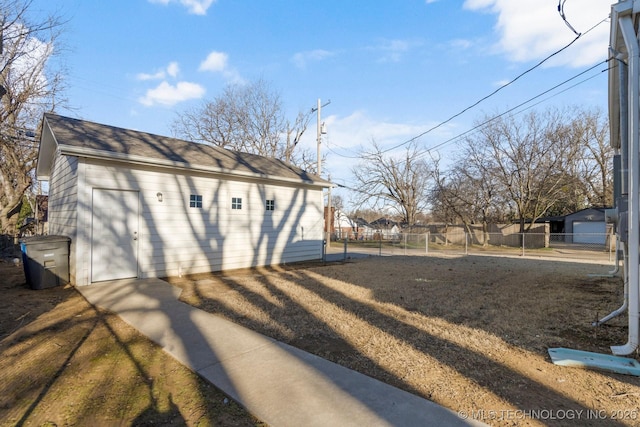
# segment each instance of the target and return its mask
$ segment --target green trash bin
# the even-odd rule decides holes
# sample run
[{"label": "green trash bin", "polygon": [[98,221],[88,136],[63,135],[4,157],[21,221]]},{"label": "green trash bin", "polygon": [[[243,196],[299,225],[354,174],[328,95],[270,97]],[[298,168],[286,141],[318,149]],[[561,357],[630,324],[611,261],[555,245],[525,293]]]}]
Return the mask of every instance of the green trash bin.
[{"label": "green trash bin", "polygon": [[25,238],[20,240],[24,272],[29,288],[37,290],[50,288],[69,283],[69,248],[71,239],[65,236],[51,235],[47,236],[37,236]]}]

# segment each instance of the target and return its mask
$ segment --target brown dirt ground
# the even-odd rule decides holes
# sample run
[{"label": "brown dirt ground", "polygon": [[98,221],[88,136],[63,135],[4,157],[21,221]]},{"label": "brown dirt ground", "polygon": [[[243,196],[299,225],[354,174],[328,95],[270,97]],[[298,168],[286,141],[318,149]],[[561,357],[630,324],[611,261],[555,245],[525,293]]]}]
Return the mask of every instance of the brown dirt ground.
[{"label": "brown dirt ground", "polygon": [[480,256],[429,256],[425,257],[375,257],[339,264],[250,270],[168,279],[183,290],[182,299],[186,302],[430,400],[495,426],[530,425],[640,425],[640,378],[558,366],[550,363],[547,348],[564,347],[610,354],[609,346],[627,342],[626,316],[621,316],[600,327],[592,327],[590,323],[619,307],[623,298],[622,278],[587,277],[589,273],[606,273],[612,266],[552,260]]},{"label": "brown dirt ground", "polygon": [[227,401],[224,394],[167,355],[162,350],[114,315],[96,310],[71,286],[32,291],[26,286],[22,268],[0,259],[0,426],[79,426],[128,425],[251,426],[263,425],[235,403]]},{"label": "brown dirt ground", "polygon": [[[608,346],[626,343],[626,316],[622,316],[600,327],[591,327],[591,322],[617,308],[623,300],[621,278],[588,277],[587,273],[605,273],[611,266],[549,260],[484,256],[432,256],[424,257],[376,257],[325,266],[310,264],[173,278],[168,281],[184,289],[184,301],[438,403],[495,426],[531,425],[640,425],[640,378],[551,365],[547,352],[549,347],[567,347],[610,354]],[[196,376],[112,314],[95,310],[71,286],[35,291],[26,288],[21,268],[0,261],[0,425],[257,425],[261,424],[232,402],[224,405],[225,395]]]}]

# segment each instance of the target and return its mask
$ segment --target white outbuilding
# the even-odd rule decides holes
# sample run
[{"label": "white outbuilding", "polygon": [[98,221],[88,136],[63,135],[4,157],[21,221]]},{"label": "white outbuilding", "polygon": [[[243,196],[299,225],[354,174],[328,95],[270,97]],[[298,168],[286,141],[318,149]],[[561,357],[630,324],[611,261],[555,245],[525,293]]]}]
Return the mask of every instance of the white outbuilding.
[{"label": "white outbuilding", "polygon": [[44,114],[36,174],[39,181],[49,181],[49,233],[71,237],[69,268],[72,284],[87,285],[96,282],[128,278],[164,277],[257,266],[321,259],[323,240],[323,189],[330,186],[330,182],[279,160],[137,131],[114,127],[52,114]]}]

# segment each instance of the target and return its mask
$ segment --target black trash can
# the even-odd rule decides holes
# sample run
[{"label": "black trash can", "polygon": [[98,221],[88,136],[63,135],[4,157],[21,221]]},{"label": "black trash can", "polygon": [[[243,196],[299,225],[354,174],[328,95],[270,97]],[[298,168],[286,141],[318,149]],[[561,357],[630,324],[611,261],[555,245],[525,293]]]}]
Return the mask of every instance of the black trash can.
[{"label": "black trash can", "polygon": [[49,236],[37,236],[21,239],[20,242],[24,271],[27,282],[31,289],[37,290],[54,287],[69,283],[69,252],[70,238],[65,236],[53,235]]}]

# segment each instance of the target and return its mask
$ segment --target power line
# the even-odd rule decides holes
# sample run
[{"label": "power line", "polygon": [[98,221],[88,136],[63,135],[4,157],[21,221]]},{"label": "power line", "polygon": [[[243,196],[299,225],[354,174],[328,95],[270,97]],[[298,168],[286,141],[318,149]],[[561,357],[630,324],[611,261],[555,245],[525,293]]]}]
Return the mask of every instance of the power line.
[{"label": "power line", "polygon": [[338,156],[343,158],[354,159],[359,159],[362,157],[352,150],[348,148],[338,147],[344,150],[348,151],[354,154],[353,156],[348,155],[339,153],[332,148],[331,147],[329,141],[327,141],[326,148],[333,153]]},{"label": "power line", "polygon": [[[576,79],[604,64],[608,63],[611,59],[607,59],[598,63],[536,95],[501,113],[488,119],[482,123],[477,125],[472,128],[429,148],[423,153],[418,156],[428,153],[444,146],[486,125],[491,122],[520,108],[543,96]],[[539,101],[516,113],[518,114],[561,94],[597,77],[612,68],[618,66],[617,64],[601,70],[596,74],[580,81],[554,94]],[[363,156],[349,156],[341,154],[332,149],[329,150],[339,157],[354,159],[359,159]],[[381,154],[390,151],[384,149]]]},{"label": "power line", "polygon": [[[603,61],[576,75],[529,99],[521,103],[516,106],[486,120],[470,129],[432,147],[421,153],[413,157],[414,160],[449,143],[457,140],[466,135],[474,132],[495,120],[514,111],[536,99],[581,76],[599,66],[610,61],[610,59]],[[584,79],[566,88],[561,91],[539,101],[515,113],[519,114],[571,89],[597,77],[601,74],[608,71],[613,68],[619,66],[616,64],[598,72],[599,73]],[[373,197],[378,197],[379,195],[368,192],[358,188],[354,188],[346,184],[341,184],[333,181],[339,188],[343,188],[347,190]],[[406,160],[399,160],[399,164],[406,162]]]},{"label": "power line", "polygon": [[564,5],[566,2],[566,0],[559,0],[558,5],[558,11],[561,17],[570,30],[571,30],[578,38],[581,34],[577,32],[574,28],[568,21],[564,12]]},{"label": "power line", "polygon": [[560,49],[549,55],[535,65],[520,74],[510,81],[499,87],[495,90],[454,115],[412,138],[381,152],[381,154],[391,151],[410,143],[423,136],[437,129],[463,114],[488,99],[496,95],[500,91],[509,86],[525,75],[538,68],[547,61],[565,50],[575,43],[580,37],[588,33],[604,22],[608,21],[608,17],[607,17],[596,24],[583,33],[578,34],[572,41]]},{"label": "power line", "polygon": [[[590,32],[597,27],[608,20],[608,17],[602,20],[583,33],[578,33],[569,23],[564,12],[564,4],[566,0],[559,0],[558,9],[560,15],[567,26],[577,35],[572,41],[560,49],[554,52],[533,66],[517,76],[513,79],[454,115],[414,137],[381,152],[383,154],[396,149],[409,143],[435,130],[444,125],[468,111],[512,84],[525,75],[538,68],[547,61],[565,50],[575,43],[580,37]],[[609,62],[609,58],[556,85],[504,112],[491,118],[456,136],[434,146],[419,154],[418,157],[426,154],[479,129],[491,122],[524,106],[598,67]],[[590,80],[613,67],[609,67],[596,75],[587,78],[576,83],[565,89],[519,111],[514,114],[518,114]],[[370,196],[375,196],[360,189],[353,188],[344,184],[340,184],[336,183],[338,187],[364,194]],[[355,159],[360,157],[347,156],[339,154],[334,149],[329,150],[340,157]]]},{"label": "power line", "polygon": [[[572,77],[554,86],[503,112],[497,115],[492,117],[468,130],[455,136],[428,149],[415,157],[419,157],[443,146],[479,129],[497,119],[504,116],[537,99],[549,93],[563,85],[581,76],[599,66],[608,63],[611,59],[607,59]],[[548,97],[517,112],[516,114],[518,114],[569,90],[594,78],[614,67],[618,67],[615,65],[599,71],[599,73],[578,82],[566,88],[559,92]]]},{"label": "power line", "polygon": [[[601,62],[580,73],[525,101],[497,115],[490,118],[468,130],[440,143],[413,157],[412,160],[422,157],[428,153],[444,146],[461,138],[466,135],[472,133],[503,116],[511,113],[534,100],[537,99],[571,81],[587,73],[597,67],[610,61],[610,59]],[[566,88],[561,91],[543,99],[515,113],[519,114],[556,96],[597,77],[603,73],[608,71],[613,68],[619,66],[616,64],[598,72],[598,74],[588,77]],[[378,197],[378,194],[373,194],[364,190],[352,187],[346,184],[341,184],[333,181],[338,187],[372,197]],[[405,160],[399,160],[398,165],[407,161]]]}]

